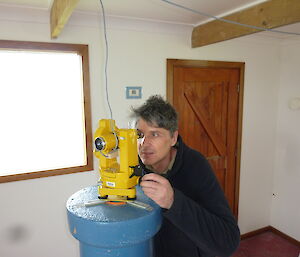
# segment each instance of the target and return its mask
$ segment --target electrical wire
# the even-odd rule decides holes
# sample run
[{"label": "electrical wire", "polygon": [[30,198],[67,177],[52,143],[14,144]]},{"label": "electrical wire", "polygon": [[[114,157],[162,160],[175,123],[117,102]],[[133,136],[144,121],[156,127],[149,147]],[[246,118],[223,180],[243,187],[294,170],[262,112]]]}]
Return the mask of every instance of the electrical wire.
[{"label": "electrical wire", "polygon": [[103,0],[100,0],[101,8],[102,9],[103,23],[104,34],[105,42],[105,53],[106,51],[105,60],[105,81],[106,99],[107,103],[110,113],[110,119],[112,120],[113,118],[111,106],[109,101],[108,84],[107,65],[108,67],[108,47],[107,32],[106,25],[105,12],[104,7],[102,1]]},{"label": "electrical wire", "polygon": [[267,31],[272,32],[286,34],[292,35],[296,35],[300,36],[300,33],[293,32],[289,32],[278,30],[266,28],[255,26],[250,25],[241,23],[234,21],[229,20],[222,18],[217,17],[213,15],[198,11],[170,1],[166,0],[160,0],[171,5],[173,5],[182,9],[204,16],[212,18],[216,20],[222,21],[224,22],[233,24],[250,28],[263,31]]}]

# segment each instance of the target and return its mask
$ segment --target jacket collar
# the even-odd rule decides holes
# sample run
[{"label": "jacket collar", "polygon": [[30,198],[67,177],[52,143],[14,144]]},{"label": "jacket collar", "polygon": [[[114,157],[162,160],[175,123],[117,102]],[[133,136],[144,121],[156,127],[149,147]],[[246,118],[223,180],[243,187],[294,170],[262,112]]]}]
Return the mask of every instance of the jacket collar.
[{"label": "jacket collar", "polygon": [[168,178],[174,176],[179,170],[183,162],[183,152],[185,145],[180,135],[178,135],[178,137],[177,142],[175,146],[177,149],[176,157],[172,168],[167,174],[167,176]]}]

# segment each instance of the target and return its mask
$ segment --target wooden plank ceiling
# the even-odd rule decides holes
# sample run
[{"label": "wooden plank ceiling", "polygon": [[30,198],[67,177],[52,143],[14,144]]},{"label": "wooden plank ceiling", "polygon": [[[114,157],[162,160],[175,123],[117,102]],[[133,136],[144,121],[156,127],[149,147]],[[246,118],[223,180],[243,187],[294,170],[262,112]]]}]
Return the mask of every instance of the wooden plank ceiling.
[{"label": "wooden plank ceiling", "polygon": [[[281,26],[300,22],[300,0],[269,0],[271,1],[264,2],[243,10],[221,18],[241,23],[258,27],[268,28],[266,29],[276,28]],[[199,47],[247,35],[262,31],[255,29],[216,20],[210,22],[200,25],[194,28],[192,34],[192,47]]]},{"label": "wooden plank ceiling", "polygon": [[[238,12],[222,17],[224,19],[253,26],[267,28],[269,29],[300,22],[300,0],[269,0]],[[217,20],[216,20],[200,25],[194,28],[192,34],[192,47],[199,47],[247,35],[261,31],[253,28],[244,27],[239,25],[232,24]],[[51,38],[56,38],[62,31],[77,4],[80,0],[54,0],[51,10],[50,18],[51,30]]]}]

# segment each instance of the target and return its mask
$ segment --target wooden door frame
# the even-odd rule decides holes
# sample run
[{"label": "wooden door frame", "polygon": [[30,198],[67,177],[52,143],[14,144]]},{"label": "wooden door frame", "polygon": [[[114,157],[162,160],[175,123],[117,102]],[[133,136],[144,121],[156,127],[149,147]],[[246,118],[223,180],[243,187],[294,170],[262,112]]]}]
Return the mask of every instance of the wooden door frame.
[{"label": "wooden door frame", "polygon": [[218,61],[196,60],[172,59],[167,59],[167,90],[166,88],[167,96],[167,100],[173,105],[173,89],[174,67],[183,67],[214,68],[239,69],[239,93],[238,100],[239,102],[238,107],[237,142],[236,170],[235,186],[234,199],[234,208],[233,213],[237,219],[238,215],[239,199],[240,171],[241,148],[242,136],[242,131],[243,109],[244,82],[245,62],[234,62]]}]

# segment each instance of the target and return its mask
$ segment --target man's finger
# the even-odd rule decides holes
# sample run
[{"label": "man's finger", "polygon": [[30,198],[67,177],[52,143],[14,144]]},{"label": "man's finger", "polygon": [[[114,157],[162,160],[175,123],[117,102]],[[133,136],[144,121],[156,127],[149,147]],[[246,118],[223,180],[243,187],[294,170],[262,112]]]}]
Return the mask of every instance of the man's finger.
[{"label": "man's finger", "polygon": [[142,182],[140,184],[141,187],[144,188],[157,188],[157,184],[159,184],[155,181],[151,180],[142,180]]},{"label": "man's finger", "polygon": [[149,180],[147,181],[152,181],[163,184],[166,180],[166,178],[165,178],[160,175],[154,173],[150,173],[145,175],[144,175],[142,179],[142,181]]}]

